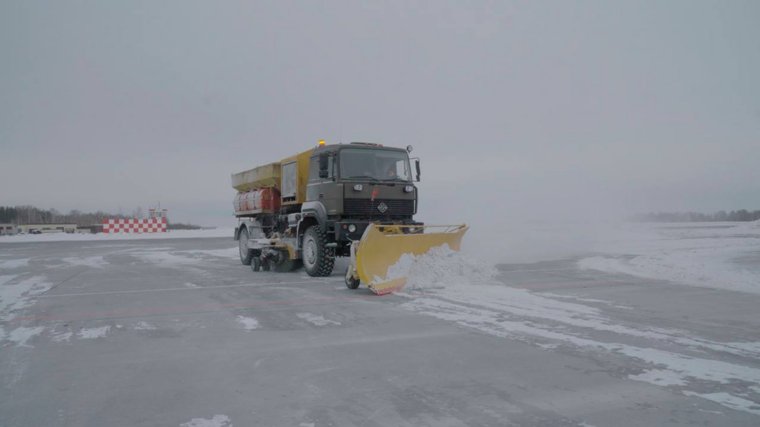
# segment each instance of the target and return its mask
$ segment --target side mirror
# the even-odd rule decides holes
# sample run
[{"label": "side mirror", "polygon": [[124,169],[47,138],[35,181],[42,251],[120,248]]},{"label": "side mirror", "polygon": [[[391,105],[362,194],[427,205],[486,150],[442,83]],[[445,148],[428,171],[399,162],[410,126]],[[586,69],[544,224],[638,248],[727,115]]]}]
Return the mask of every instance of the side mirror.
[{"label": "side mirror", "polygon": [[329,174],[328,171],[328,153],[321,153],[319,156],[319,177],[322,178],[327,178]]},{"label": "side mirror", "polygon": [[420,174],[421,176],[420,167],[420,160],[418,159],[415,160],[416,174],[416,181],[420,182]]}]

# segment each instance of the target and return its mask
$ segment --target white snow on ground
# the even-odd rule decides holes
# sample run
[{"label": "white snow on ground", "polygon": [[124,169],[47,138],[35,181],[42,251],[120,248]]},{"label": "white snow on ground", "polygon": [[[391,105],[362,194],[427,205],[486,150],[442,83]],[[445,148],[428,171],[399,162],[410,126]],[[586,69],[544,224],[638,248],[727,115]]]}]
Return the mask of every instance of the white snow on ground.
[{"label": "white snow on ground", "polygon": [[233,427],[232,423],[229,417],[225,415],[214,415],[212,419],[194,418],[189,422],[180,424],[180,427]]},{"label": "white snow on ground", "polygon": [[629,375],[629,378],[639,381],[647,382],[662,386],[683,386],[687,384],[680,375],[668,370],[653,369],[637,375]]},{"label": "white snow on ground", "polygon": [[53,285],[46,282],[44,276],[35,276],[13,283],[17,276],[15,275],[0,275],[0,320],[10,320],[14,317],[12,313],[27,307],[32,304],[32,298],[50,289]]},{"label": "white snow on ground", "polygon": [[132,251],[131,255],[139,258],[144,261],[159,264],[164,267],[184,267],[196,265],[201,261],[196,258],[182,256],[173,253],[157,251],[146,251],[142,252]]},{"label": "white snow on ground", "polygon": [[[706,383],[715,385],[742,382],[744,387],[733,386],[729,392],[710,395],[709,399],[734,409],[749,408],[740,404],[743,400],[751,399],[749,387],[760,386],[760,369],[741,364],[741,359],[756,360],[760,357],[760,342],[719,342],[696,336],[693,332],[638,324],[630,325],[622,324],[605,315],[602,309],[586,304],[581,298],[572,302],[549,293],[539,293],[510,287],[493,279],[496,270],[469,259],[466,255],[446,250],[438,250],[417,259],[410,268],[407,287],[402,295],[408,298],[401,307],[417,312],[453,322],[496,336],[518,340],[552,351],[558,351],[569,346],[580,351],[603,351],[613,356],[634,359],[639,363],[626,362],[626,366],[641,367],[641,372],[628,378],[686,392],[691,388],[693,393],[703,388]],[[713,352],[740,358],[731,363],[709,358]]]},{"label": "white snow on ground", "polygon": [[616,240],[597,247],[604,255],[588,257],[577,262],[580,268],[613,273],[621,273],[646,278],[670,281],[674,283],[760,294],[760,269],[752,262],[741,263],[740,258],[754,254],[760,257],[760,228],[754,223],[700,223],[696,224],[631,224],[626,234],[621,234]]},{"label": "white snow on ground", "polygon": [[[27,278],[13,283],[19,277],[16,275],[0,275],[0,321],[9,321],[15,318],[17,312],[31,305],[33,301],[32,298],[50,289],[52,285],[46,282],[42,276],[36,276]],[[7,340],[15,343],[19,346],[30,346],[26,344],[31,338],[43,331],[44,327],[20,327],[16,328],[7,334],[4,329],[0,327],[0,341]]]},{"label": "white snow on ground", "polygon": [[15,260],[0,261],[0,270],[7,269],[14,269],[28,266],[29,259],[13,259]]},{"label": "white snow on ground", "polygon": [[84,328],[80,330],[78,334],[78,338],[83,339],[94,339],[101,338],[106,336],[110,330],[110,326],[106,325],[101,327],[93,328]]},{"label": "white snow on ground", "polygon": [[80,234],[54,233],[34,235],[26,235],[0,236],[0,243],[52,242],[65,241],[96,241],[129,240],[164,239],[187,238],[204,238],[227,237],[232,238],[234,232],[234,228],[212,228],[214,229],[192,230],[174,230],[164,233],[127,233],[107,234],[103,233],[93,234]]},{"label": "white snow on ground", "polygon": [[224,258],[229,258],[236,259],[239,255],[239,248],[235,247],[224,249],[202,250],[191,250],[181,251],[181,253],[185,253],[203,255]]},{"label": "white snow on ground", "polygon": [[6,283],[8,283],[17,277],[17,275],[0,275],[0,316],[5,310],[5,309],[15,302],[17,298],[15,295],[19,292],[10,286],[6,287]]},{"label": "white snow on ground", "polygon": [[158,264],[168,267],[181,268],[197,266],[201,263],[216,262],[214,258],[237,259],[238,255],[238,247],[233,248],[206,250],[190,250],[174,251],[170,248],[155,249],[147,250],[141,248],[140,250],[130,249],[124,252],[130,255],[134,256],[144,261]]},{"label": "white snow on ground", "polygon": [[53,341],[58,343],[63,342],[69,342],[73,334],[72,332],[68,331],[69,332],[64,332],[53,335],[52,338]]},{"label": "white snow on ground", "polygon": [[153,325],[149,323],[144,321],[140,321],[135,325],[134,329],[137,330],[156,330],[157,328]]},{"label": "white snow on ground", "polygon": [[92,268],[102,268],[109,264],[104,260],[103,256],[91,256],[89,257],[69,257],[63,258],[60,260],[72,266],[84,266]]},{"label": "white snow on ground", "polygon": [[316,326],[323,326],[334,325],[338,326],[342,324],[337,321],[331,320],[324,317],[324,316],[311,313],[305,313],[297,313],[296,316],[301,319],[310,323]]},{"label": "white snow on ground", "polygon": [[200,286],[196,284],[188,282],[187,282],[183,285],[189,288],[200,288]]},{"label": "white snow on ground", "polygon": [[238,315],[236,319],[243,327],[245,329],[250,331],[251,330],[258,329],[260,325],[259,324],[258,320],[252,317],[248,317],[240,315]]},{"label": "white snow on ground", "polygon": [[45,328],[40,326],[38,327],[20,327],[15,329],[8,334],[7,340],[16,343],[17,346],[32,347],[26,343],[33,337],[40,334]]},{"label": "white snow on ground", "polygon": [[710,400],[727,407],[755,414],[760,416],[760,405],[750,400],[740,398],[724,392],[712,393],[700,393],[685,391],[684,394],[691,396],[695,396]]}]

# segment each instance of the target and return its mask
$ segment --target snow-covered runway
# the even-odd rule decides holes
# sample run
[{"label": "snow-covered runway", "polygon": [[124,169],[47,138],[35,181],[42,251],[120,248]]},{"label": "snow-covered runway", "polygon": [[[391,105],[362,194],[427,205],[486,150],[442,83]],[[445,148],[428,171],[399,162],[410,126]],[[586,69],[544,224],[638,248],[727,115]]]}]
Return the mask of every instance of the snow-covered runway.
[{"label": "snow-covered runway", "polygon": [[240,264],[231,238],[206,238],[61,242],[0,244],[0,426],[53,425],[318,425],[662,425],[692,423],[703,425],[758,425],[760,419],[760,295],[753,291],[759,236],[746,224],[741,227],[653,227],[553,260],[495,265],[478,261],[470,254],[443,254],[419,260],[403,293],[379,298],[365,289],[350,291],[342,284],[342,261],[331,278],[313,279],[302,273],[254,273]]}]

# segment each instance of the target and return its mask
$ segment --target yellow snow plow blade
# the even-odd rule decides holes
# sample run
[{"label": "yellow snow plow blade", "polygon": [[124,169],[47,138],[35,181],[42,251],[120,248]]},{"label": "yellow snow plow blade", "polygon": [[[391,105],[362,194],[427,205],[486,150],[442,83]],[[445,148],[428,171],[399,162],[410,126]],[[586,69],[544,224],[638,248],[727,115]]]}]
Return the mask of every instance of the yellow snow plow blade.
[{"label": "yellow snow plow blade", "polygon": [[[406,284],[407,278],[408,265],[401,265],[413,260],[413,256],[425,254],[432,248],[447,245],[452,250],[459,251],[462,238],[469,227],[464,225],[423,226],[415,225],[386,225],[370,224],[364,233],[360,241],[352,246],[352,262],[346,277],[347,283],[351,280],[359,280],[368,286],[371,291],[379,295],[386,294],[400,289]],[[409,255],[404,261],[400,261],[404,255]]]}]

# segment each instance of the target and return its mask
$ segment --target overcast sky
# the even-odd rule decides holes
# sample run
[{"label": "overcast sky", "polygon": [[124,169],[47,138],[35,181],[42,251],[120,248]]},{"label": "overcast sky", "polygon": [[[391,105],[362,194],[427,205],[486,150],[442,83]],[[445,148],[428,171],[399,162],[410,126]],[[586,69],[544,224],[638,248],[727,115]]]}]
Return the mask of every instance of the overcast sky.
[{"label": "overcast sky", "polygon": [[470,223],[483,226],[493,221],[546,217],[550,210],[553,215],[613,217],[653,210],[760,209],[760,1],[538,2],[410,2],[160,1],[7,1],[0,2],[0,205],[29,204],[44,208],[119,211],[126,213],[158,203],[170,210],[170,220],[213,225],[232,225],[230,174],[310,148],[321,137],[329,142],[372,141],[401,146],[412,144],[423,163],[420,217],[428,221]]}]

